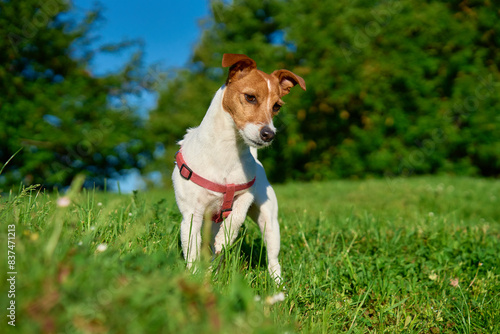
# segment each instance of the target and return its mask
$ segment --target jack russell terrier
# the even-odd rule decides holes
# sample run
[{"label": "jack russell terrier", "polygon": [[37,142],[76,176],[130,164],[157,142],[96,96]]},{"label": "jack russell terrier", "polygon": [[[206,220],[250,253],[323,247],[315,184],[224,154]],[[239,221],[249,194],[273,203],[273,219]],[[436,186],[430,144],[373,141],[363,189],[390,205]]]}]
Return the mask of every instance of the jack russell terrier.
[{"label": "jack russell terrier", "polygon": [[181,147],[176,156],[176,165],[172,177],[177,204],[183,217],[180,230],[181,244],[188,268],[192,267],[200,253],[202,225],[205,217],[212,217],[213,240],[212,245],[216,255],[234,242],[247,214],[259,225],[267,250],[269,273],[279,285],[282,281],[280,265],[278,261],[280,246],[280,235],[278,219],[278,205],[275,193],[268,181],[263,166],[257,159],[257,149],[270,145],[276,133],[272,120],[284,103],[281,98],[290,92],[291,88],[297,84],[306,91],[305,82],[301,77],[287,70],[277,70],[270,74],[264,73],[256,68],[256,62],[247,56],[240,54],[223,54],[222,67],[230,67],[226,83],[216,93],[204,118],[199,126],[188,130],[183,140],[178,143]]}]

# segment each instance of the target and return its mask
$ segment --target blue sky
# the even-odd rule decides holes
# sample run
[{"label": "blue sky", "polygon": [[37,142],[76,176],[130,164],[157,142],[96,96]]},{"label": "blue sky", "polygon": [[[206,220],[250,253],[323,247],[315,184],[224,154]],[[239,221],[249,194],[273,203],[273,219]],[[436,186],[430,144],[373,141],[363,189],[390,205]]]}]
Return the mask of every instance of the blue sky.
[{"label": "blue sky", "polygon": [[[189,58],[196,42],[202,34],[198,24],[199,20],[208,16],[209,12],[209,4],[207,0],[170,1],[150,0],[143,1],[135,0],[122,1],[114,0],[103,0],[98,2],[104,7],[103,15],[105,20],[94,33],[100,37],[97,43],[102,44],[113,42],[118,42],[124,39],[142,39],[145,44],[145,58],[146,64],[159,63],[166,67],[179,67],[185,65]],[[95,74],[100,74],[117,69],[125,57],[99,56],[92,65],[91,69]],[[97,2],[94,0],[74,0],[73,3],[77,10],[83,10],[91,8]]]}]

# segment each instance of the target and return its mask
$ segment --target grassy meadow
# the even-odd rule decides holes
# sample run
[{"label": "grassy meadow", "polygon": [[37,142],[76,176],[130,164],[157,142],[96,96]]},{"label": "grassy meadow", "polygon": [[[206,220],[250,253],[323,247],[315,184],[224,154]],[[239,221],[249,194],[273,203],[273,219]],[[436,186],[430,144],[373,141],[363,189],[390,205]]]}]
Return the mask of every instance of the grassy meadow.
[{"label": "grassy meadow", "polygon": [[500,184],[499,180],[435,176],[429,177],[311,183],[295,183],[275,186],[279,201],[282,245],[280,257],[285,281],[283,288],[275,286],[267,272],[265,250],[258,227],[249,220],[245,223],[235,244],[214,260],[205,244],[199,272],[192,274],[185,270],[179,243],[179,223],[181,219],[171,190],[142,192],[124,195],[90,190],[78,191],[78,184],[65,195],[41,192],[34,188],[4,194],[0,200],[1,252],[2,269],[6,274],[8,225],[15,225],[16,327],[7,326],[8,286],[5,278],[1,284],[2,332],[33,333],[384,333],[500,333]]}]

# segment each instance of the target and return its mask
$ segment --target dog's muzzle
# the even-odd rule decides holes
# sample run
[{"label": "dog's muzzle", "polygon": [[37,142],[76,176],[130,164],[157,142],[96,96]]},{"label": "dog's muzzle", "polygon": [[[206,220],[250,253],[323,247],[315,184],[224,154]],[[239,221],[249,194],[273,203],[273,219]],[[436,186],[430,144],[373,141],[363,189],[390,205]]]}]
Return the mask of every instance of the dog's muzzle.
[{"label": "dog's muzzle", "polygon": [[260,135],[261,139],[265,142],[271,142],[274,138],[275,137],[275,133],[270,127],[266,126],[264,126],[260,131]]}]

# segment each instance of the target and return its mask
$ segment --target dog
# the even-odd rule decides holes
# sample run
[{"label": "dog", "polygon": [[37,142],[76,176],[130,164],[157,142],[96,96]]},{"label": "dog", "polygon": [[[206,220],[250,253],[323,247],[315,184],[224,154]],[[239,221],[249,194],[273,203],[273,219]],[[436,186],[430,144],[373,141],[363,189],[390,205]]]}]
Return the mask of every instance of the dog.
[{"label": "dog", "polygon": [[212,219],[212,248],[217,255],[226,247],[232,244],[236,238],[239,230],[248,214],[259,226],[267,249],[268,271],[278,285],[282,283],[281,267],[278,261],[280,246],[280,229],[278,221],[278,205],[276,195],[267,178],[263,167],[257,158],[257,149],[270,145],[277,133],[272,120],[284,103],[281,98],[289,93],[291,88],[298,84],[302,89],[306,91],[305,81],[299,76],[285,69],[277,70],[270,74],[258,70],[254,60],[243,54],[223,54],[222,67],[230,67],[226,82],[216,93],[199,127],[189,129],[183,139],[179,142],[180,148],[176,155],[176,163],[172,176],[177,205],[182,215],[180,234],[183,253],[188,268],[192,268],[200,253],[202,224],[206,216]]}]

